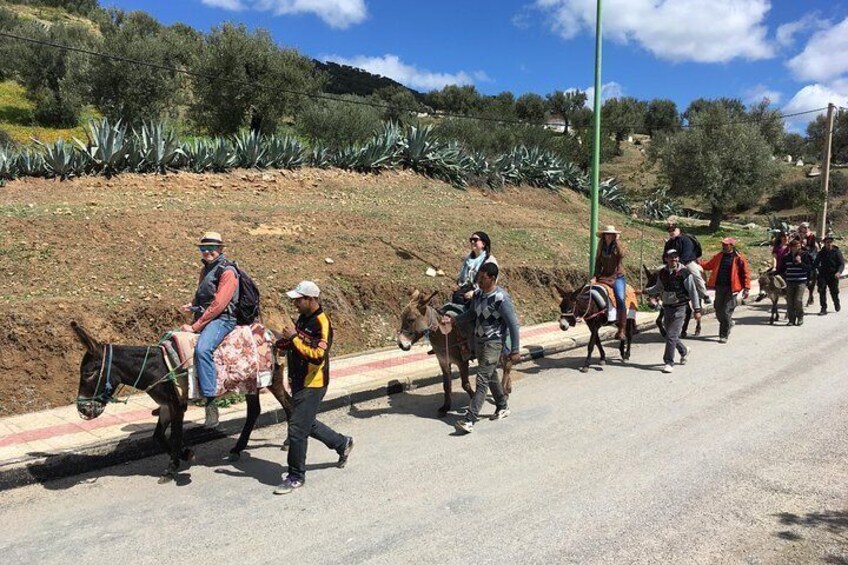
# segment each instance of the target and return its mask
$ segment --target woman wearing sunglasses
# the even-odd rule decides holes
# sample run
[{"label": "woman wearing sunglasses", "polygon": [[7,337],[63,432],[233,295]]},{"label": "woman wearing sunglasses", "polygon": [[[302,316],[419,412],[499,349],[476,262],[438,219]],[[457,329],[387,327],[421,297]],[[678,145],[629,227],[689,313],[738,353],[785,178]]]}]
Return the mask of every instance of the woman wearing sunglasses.
[{"label": "woman wearing sunglasses", "polygon": [[491,240],[485,232],[479,231],[473,233],[469,239],[470,251],[462,263],[453,292],[451,302],[458,305],[466,305],[470,300],[476,287],[476,279],[478,271],[483,264],[490,263],[499,264],[491,252]]}]

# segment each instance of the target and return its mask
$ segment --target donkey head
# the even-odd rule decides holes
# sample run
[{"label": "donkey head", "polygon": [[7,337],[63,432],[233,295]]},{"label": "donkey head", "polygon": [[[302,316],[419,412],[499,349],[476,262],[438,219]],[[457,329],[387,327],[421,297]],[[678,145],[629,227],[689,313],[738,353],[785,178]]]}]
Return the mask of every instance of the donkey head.
[{"label": "donkey head", "polygon": [[85,346],[86,350],[80,365],[80,377],[77,401],[77,408],[81,417],[85,419],[93,419],[101,415],[104,410],[109,397],[107,391],[111,389],[111,383],[106,383],[104,351],[104,346],[88,334],[86,330],[74,321],[71,321],[71,327],[81,343]]},{"label": "donkey head", "polygon": [[404,351],[409,351],[413,345],[425,335],[429,329],[429,323],[427,309],[430,302],[439,292],[435,291],[428,296],[423,296],[417,288],[410,295],[410,300],[401,313],[401,327],[398,333],[397,341],[398,347]]},{"label": "donkey head", "polygon": [[560,297],[559,309],[560,311],[559,324],[562,331],[566,331],[572,326],[576,325],[576,317],[574,312],[577,296],[580,291],[569,291],[555,283],[555,288]]}]

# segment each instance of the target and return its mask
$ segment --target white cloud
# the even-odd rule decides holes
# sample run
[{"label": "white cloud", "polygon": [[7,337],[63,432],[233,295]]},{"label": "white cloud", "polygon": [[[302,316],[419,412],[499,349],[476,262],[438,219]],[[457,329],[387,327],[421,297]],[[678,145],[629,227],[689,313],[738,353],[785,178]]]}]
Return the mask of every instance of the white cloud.
[{"label": "white cloud", "polygon": [[361,55],[349,58],[335,55],[328,55],[321,58],[326,60],[363,69],[371,73],[385,76],[393,79],[409,87],[421,90],[429,90],[440,89],[447,85],[466,85],[478,82],[489,82],[493,80],[483,71],[460,71],[453,73],[434,72],[405,63],[397,55],[387,54],[379,57],[372,57]]},{"label": "white cloud", "polygon": [[[848,80],[842,79],[836,81],[831,85],[816,84],[808,85],[799,90],[793,97],[782,109],[782,114],[792,114],[818,108],[824,108],[830,103],[840,106],[848,105]],[[813,120],[817,115],[824,114],[825,110],[819,112],[786,118],[786,122],[789,130],[799,132],[803,131],[808,123]]]},{"label": "white cloud", "polygon": [[[726,62],[736,58],[756,60],[774,56],[774,47],[767,38],[766,16],[771,7],[770,0],[605,0],[603,16],[604,35],[620,43],[634,42],[660,58],[673,61],[690,61],[706,63]],[[535,0],[535,6],[549,15],[552,29],[568,40],[576,36],[582,31],[594,33],[596,6],[596,0]]]},{"label": "white cloud", "polygon": [[841,22],[814,34],[810,39],[802,52],[788,61],[787,65],[798,80],[811,81],[829,81],[848,73],[848,16]]},{"label": "white cloud", "polygon": [[810,13],[798,20],[781,25],[777,28],[775,36],[777,43],[783,47],[791,47],[795,42],[795,36],[800,33],[813,29],[822,29],[828,27],[829,22],[818,17],[818,13]]},{"label": "white cloud", "polygon": [[[610,99],[616,98],[620,98],[624,96],[624,87],[616,82],[612,81],[607,83],[603,83],[601,89],[601,103],[605,102]],[[587,99],[584,106],[590,108],[594,107],[594,86],[591,86],[585,89]]]},{"label": "white cloud", "polygon": [[756,104],[767,98],[772,104],[779,104],[782,97],[782,93],[778,91],[769,88],[762,84],[759,84],[747,89],[743,93],[743,100],[749,104]]},{"label": "white cloud", "polygon": [[251,9],[261,11],[268,11],[276,15],[315,14],[331,27],[343,29],[362,22],[367,18],[367,8],[364,0],[200,0],[206,5],[231,10]]}]

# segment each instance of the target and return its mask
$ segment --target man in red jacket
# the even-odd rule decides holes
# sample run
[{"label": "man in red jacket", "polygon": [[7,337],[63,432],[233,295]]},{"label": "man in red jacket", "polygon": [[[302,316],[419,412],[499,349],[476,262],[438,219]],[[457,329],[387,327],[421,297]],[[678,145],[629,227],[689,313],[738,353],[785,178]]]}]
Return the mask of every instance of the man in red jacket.
[{"label": "man in red jacket", "polygon": [[751,274],[747,260],[735,247],[736,242],[735,238],[727,237],[722,240],[722,251],[706,262],[702,264],[703,269],[711,272],[706,287],[716,290],[715,301],[716,314],[720,324],[719,343],[727,343],[730,331],[734,323],[732,319],[734,311],[737,305],[737,295],[741,292],[743,300],[747,298],[750,290]]}]

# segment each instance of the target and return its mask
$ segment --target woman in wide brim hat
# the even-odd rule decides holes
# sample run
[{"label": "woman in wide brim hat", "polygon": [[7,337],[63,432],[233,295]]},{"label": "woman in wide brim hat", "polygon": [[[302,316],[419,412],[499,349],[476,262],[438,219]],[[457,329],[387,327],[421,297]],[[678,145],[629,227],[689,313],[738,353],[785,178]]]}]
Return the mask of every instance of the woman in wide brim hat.
[{"label": "woman in wide brim hat", "polygon": [[615,226],[609,225],[596,233],[601,239],[596,255],[593,282],[598,281],[604,282],[613,288],[616,301],[616,315],[617,331],[615,338],[621,340],[625,339],[625,332],[627,319],[625,299],[626,289],[625,271],[623,265],[623,261],[625,254],[625,249],[620,240],[620,231],[616,230]]}]

